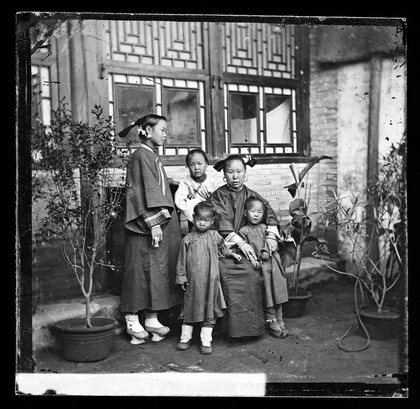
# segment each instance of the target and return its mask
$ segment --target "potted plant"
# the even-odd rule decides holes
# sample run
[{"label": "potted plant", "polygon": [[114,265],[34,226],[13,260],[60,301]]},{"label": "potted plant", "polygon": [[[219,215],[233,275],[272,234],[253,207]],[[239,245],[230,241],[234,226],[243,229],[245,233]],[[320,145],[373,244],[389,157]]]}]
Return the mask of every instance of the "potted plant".
[{"label": "potted plant", "polygon": [[32,154],[34,167],[32,188],[34,200],[41,200],[45,205],[45,213],[34,239],[38,247],[50,243],[59,243],[64,260],[74,273],[86,302],[85,316],[58,322],[54,327],[61,343],[64,358],[73,361],[93,361],[106,358],[109,354],[116,321],[109,318],[91,316],[90,305],[95,273],[99,267],[114,268],[107,260],[104,248],[107,232],[122,205],[123,196],[124,172],[118,172],[124,164],[115,144],[113,124],[110,119],[104,119],[102,108],[96,105],[92,112],[94,119],[93,124],[73,121],[71,113],[61,100],[58,109],[53,112],[49,126],[39,124],[33,129],[32,142]]},{"label": "potted plant", "polygon": [[[323,219],[336,227],[342,243],[342,255],[346,260],[346,268],[343,272],[328,266],[337,273],[344,274],[355,279],[355,309],[359,330],[367,339],[365,346],[358,350],[367,348],[370,339],[390,339],[397,336],[397,331],[402,320],[400,311],[403,289],[397,288],[404,270],[403,252],[405,240],[405,234],[401,220],[405,205],[405,168],[404,164],[405,152],[405,140],[398,148],[393,145],[388,156],[384,157],[384,164],[381,168],[376,183],[366,189],[366,200],[361,200],[357,197],[342,197],[334,192],[334,196],[323,212]],[[346,332],[340,341],[346,336]]]},{"label": "potted plant", "polygon": [[328,252],[326,242],[323,238],[317,237],[311,234],[312,230],[312,221],[308,213],[311,193],[310,186],[307,182],[308,173],[312,167],[320,161],[326,159],[332,159],[331,157],[324,155],[310,158],[303,170],[299,172],[294,162],[291,164],[290,168],[295,181],[293,184],[286,186],[293,199],[289,205],[289,213],[292,219],[283,229],[285,237],[281,244],[282,259],[284,268],[293,266],[293,270],[292,274],[287,276],[289,301],[284,304],[283,313],[284,317],[289,318],[299,317],[303,315],[308,300],[311,296],[311,292],[299,286],[301,262],[303,246],[309,242],[315,242],[318,246],[319,251]]}]

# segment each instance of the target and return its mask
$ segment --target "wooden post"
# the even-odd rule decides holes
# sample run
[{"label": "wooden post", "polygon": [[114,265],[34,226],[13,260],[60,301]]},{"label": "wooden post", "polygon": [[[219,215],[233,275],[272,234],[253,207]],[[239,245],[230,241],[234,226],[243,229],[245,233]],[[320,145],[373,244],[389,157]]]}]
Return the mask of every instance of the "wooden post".
[{"label": "wooden post", "polygon": [[[381,85],[381,72],[382,62],[378,56],[372,56],[370,63],[370,81],[369,104],[368,144],[367,185],[369,189],[375,184],[378,174],[379,137],[379,123],[380,107]],[[370,256],[373,262],[377,261],[379,257],[378,239],[376,236],[372,241],[370,252]],[[373,218],[373,211],[369,206],[367,212],[368,219]],[[374,233],[374,227],[370,225],[367,229],[368,236]]]},{"label": "wooden post", "polygon": [[[218,159],[223,157],[226,153],[224,127],[224,101],[222,79],[222,62],[221,58],[214,58],[209,57],[210,69],[210,89],[211,109],[212,115],[211,119],[212,127],[212,139],[213,145],[212,150],[213,158]],[[212,50],[220,50],[222,46],[221,39],[221,30],[218,23],[209,23],[209,53],[212,53]]]}]

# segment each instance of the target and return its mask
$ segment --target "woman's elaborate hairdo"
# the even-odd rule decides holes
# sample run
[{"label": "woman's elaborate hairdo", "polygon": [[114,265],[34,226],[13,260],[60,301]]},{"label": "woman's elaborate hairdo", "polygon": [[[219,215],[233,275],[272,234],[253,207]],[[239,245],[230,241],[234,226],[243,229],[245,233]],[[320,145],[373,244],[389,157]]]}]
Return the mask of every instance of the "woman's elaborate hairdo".
[{"label": "woman's elaborate hairdo", "polygon": [[215,170],[219,172],[223,169],[223,172],[226,168],[226,164],[231,161],[234,160],[239,160],[246,166],[254,167],[254,166],[257,162],[256,158],[253,155],[249,154],[241,155],[237,154],[233,154],[224,159],[219,161],[213,166]]},{"label": "woman's elaborate hairdo", "polygon": [[206,153],[203,149],[199,148],[195,148],[191,150],[190,150],[186,156],[186,165],[188,166],[190,158],[195,154],[197,153],[203,155],[206,164],[209,164],[209,161]]},{"label": "woman's elaborate hairdo", "polygon": [[129,126],[120,132],[119,132],[118,136],[122,138],[127,136],[131,129],[135,127],[135,126],[139,126],[140,130],[139,131],[139,136],[145,138],[146,136],[146,127],[149,126],[154,127],[158,122],[162,120],[167,121],[166,117],[161,115],[154,114],[152,113],[153,114],[148,114],[140,118]]},{"label": "woman's elaborate hairdo", "polygon": [[228,163],[233,162],[231,161],[239,160],[244,166],[245,169],[246,165],[246,164],[243,157],[242,156],[237,154],[233,154],[233,155],[228,156],[225,160],[223,164],[223,171],[225,171]]},{"label": "woman's elaborate hairdo", "polygon": [[202,210],[206,210],[210,212],[211,213],[211,217],[214,217],[216,214],[216,210],[214,206],[211,202],[207,201],[202,201],[195,205],[193,209],[193,214],[196,215]]}]

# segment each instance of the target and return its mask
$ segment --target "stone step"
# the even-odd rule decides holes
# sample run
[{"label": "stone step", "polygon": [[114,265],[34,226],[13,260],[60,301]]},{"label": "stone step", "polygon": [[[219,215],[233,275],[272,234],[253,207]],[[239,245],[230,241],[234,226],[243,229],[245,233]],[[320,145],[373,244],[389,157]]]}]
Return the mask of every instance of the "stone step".
[{"label": "stone step", "polygon": [[[323,260],[321,259],[309,256],[310,257],[302,257],[298,284],[300,288],[308,289],[326,281],[332,280],[337,281],[339,274],[330,269],[333,268],[337,269],[339,261],[340,260],[332,258]],[[293,275],[293,266],[291,266],[286,269],[286,275],[289,280]]]}]

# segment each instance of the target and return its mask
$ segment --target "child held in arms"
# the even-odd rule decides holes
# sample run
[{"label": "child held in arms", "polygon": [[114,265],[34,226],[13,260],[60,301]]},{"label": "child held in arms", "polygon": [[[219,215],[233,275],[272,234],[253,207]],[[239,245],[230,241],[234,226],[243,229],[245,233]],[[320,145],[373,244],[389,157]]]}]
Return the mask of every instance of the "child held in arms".
[{"label": "child held in arms", "polygon": [[265,315],[269,333],[274,336],[280,338],[285,338],[288,334],[282,316],[282,304],[288,301],[288,297],[286,276],[282,265],[278,251],[271,251],[266,241],[267,227],[262,221],[266,210],[262,201],[256,197],[251,196],[246,200],[244,213],[246,220],[246,225],[239,230],[239,234],[247,243],[251,245],[258,259],[250,260],[254,267],[261,271],[264,283]]}]

